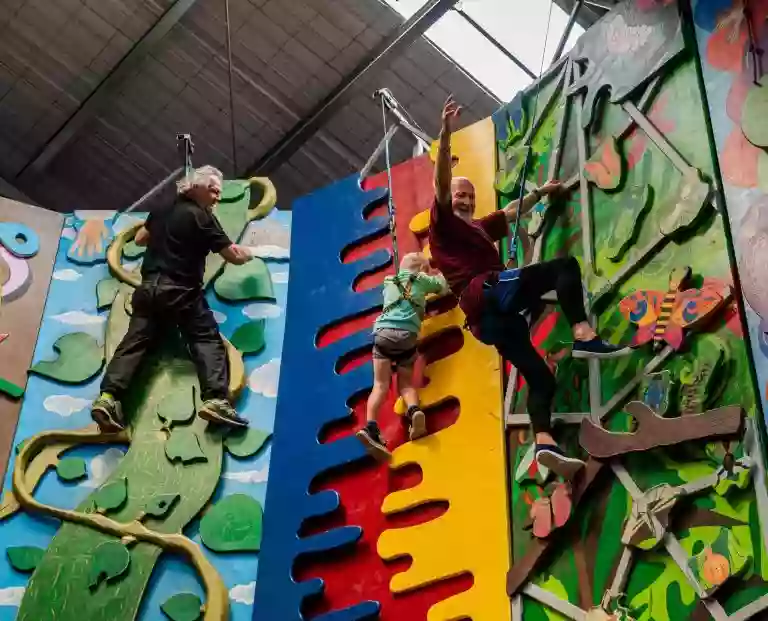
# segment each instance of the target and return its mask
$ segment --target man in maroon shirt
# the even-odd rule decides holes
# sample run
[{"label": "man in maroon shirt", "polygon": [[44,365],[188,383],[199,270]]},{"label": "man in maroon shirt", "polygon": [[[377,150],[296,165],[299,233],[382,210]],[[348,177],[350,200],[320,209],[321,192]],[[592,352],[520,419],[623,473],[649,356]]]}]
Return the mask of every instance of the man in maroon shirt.
[{"label": "man in maroon shirt", "polygon": [[[523,313],[540,306],[542,296],[552,290],[556,291],[561,308],[572,327],[574,342],[572,355],[576,358],[609,358],[632,353],[630,348],[616,346],[601,340],[588,322],[584,306],[580,267],[575,257],[560,258],[517,269],[505,270],[495,243],[508,235],[509,222],[516,218],[518,201],[479,220],[474,221],[475,193],[473,184],[467,178],[452,178],[451,131],[461,109],[450,96],[444,107],[435,172],[435,201],[431,209],[429,239],[433,263],[443,273],[467,318],[467,323],[474,336],[484,343],[495,346],[501,355],[518,369],[529,385],[528,410],[535,435],[537,461],[557,474],[571,479],[584,465],[584,461],[565,456],[551,435],[551,409],[556,387],[554,375],[531,342],[529,328]],[[550,182],[524,197],[521,204],[521,216],[530,211],[543,197],[561,191],[561,183]]]}]

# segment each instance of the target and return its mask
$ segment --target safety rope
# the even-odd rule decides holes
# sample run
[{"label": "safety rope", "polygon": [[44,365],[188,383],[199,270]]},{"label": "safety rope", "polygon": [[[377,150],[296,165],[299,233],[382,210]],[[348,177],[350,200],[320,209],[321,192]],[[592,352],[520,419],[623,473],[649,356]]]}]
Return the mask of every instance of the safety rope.
[{"label": "safety rope", "polygon": [[531,117],[530,126],[531,132],[528,138],[528,142],[526,154],[520,180],[520,188],[518,200],[518,206],[516,214],[514,227],[509,246],[509,259],[516,259],[517,255],[517,245],[519,237],[519,228],[523,201],[525,196],[526,180],[532,154],[533,131],[538,105],[544,66],[546,55],[546,49],[550,34],[552,13],[555,2],[551,0],[549,8],[548,16],[543,48],[541,58],[539,74],[537,79],[533,110]]},{"label": "safety rope", "polygon": [[[399,269],[399,254],[397,240],[395,214],[395,206],[393,198],[393,189],[391,165],[390,152],[390,139],[386,138],[384,143],[385,157],[385,161],[387,176],[388,193],[387,198],[390,232],[392,240],[394,268],[396,275]],[[383,130],[385,137],[388,136],[387,118],[385,101],[383,96],[381,96],[381,101],[383,125]]]},{"label": "safety rope", "polygon": [[224,0],[225,6],[226,40],[227,44],[228,66],[229,97],[232,150],[233,172],[233,177],[236,177],[238,173],[237,150],[235,111],[234,93],[233,86],[233,69],[230,20],[229,0]]}]

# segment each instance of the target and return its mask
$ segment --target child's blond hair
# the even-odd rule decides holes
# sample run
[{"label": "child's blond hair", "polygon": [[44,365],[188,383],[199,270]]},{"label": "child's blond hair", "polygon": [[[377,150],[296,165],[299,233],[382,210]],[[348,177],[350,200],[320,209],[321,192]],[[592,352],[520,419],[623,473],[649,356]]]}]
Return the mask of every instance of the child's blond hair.
[{"label": "child's blond hair", "polygon": [[420,252],[407,253],[401,260],[400,265],[400,270],[407,270],[415,273],[426,271],[428,262],[425,255]]}]

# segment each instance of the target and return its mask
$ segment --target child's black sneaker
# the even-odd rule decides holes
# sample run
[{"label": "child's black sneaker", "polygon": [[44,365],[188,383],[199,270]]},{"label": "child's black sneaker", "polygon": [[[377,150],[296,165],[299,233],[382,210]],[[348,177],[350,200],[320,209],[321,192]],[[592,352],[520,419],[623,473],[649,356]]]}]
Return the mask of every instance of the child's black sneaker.
[{"label": "child's black sneaker", "polygon": [[356,437],[363,443],[368,453],[379,461],[387,461],[391,458],[391,454],[387,448],[385,442],[381,437],[380,431],[378,425],[374,423],[368,423],[365,427],[361,429],[356,433]]},{"label": "child's black sneaker", "polygon": [[116,400],[109,394],[103,393],[100,397],[95,400],[91,409],[91,417],[96,422],[103,433],[117,433],[124,430],[125,426],[120,402]]},{"label": "child's black sneaker", "polygon": [[550,444],[537,444],[535,450],[535,458],[537,463],[569,481],[573,479],[586,465],[582,460],[566,456],[558,446]]},{"label": "child's black sneaker", "polygon": [[413,406],[407,411],[407,416],[409,424],[409,437],[412,442],[427,435],[426,417],[423,411],[417,406]]}]

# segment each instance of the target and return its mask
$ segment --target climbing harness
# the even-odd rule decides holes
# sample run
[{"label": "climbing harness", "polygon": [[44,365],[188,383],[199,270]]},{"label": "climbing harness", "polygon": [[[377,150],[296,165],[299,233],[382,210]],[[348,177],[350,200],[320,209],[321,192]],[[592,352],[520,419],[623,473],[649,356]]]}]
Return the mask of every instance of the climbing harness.
[{"label": "climbing harness", "polygon": [[411,294],[412,286],[418,276],[417,274],[410,273],[404,286],[401,282],[399,275],[393,276],[393,283],[399,289],[400,297],[383,308],[382,314],[386,313],[397,306],[404,301],[408,303],[422,318],[426,310],[416,303],[413,299]]},{"label": "climbing harness", "polygon": [[509,241],[509,259],[515,259],[517,255],[517,247],[519,236],[520,219],[521,215],[523,200],[525,196],[526,184],[526,179],[532,156],[533,128],[535,127],[534,119],[538,109],[538,105],[541,88],[541,80],[543,73],[546,54],[546,50],[551,28],[552,14],[554,4],[553,0],[550,3],[543,47],[538,78],[536,85],[531,126],[531,133],[528,137],[528,143],[524,162],[520,178],[520,187],[518,199],[518,205],[515,220],[514,228]]}]

